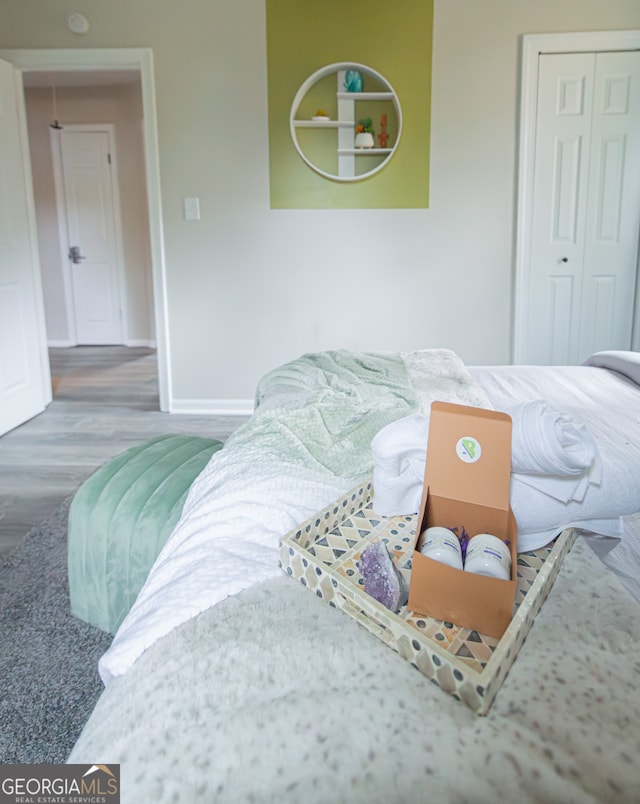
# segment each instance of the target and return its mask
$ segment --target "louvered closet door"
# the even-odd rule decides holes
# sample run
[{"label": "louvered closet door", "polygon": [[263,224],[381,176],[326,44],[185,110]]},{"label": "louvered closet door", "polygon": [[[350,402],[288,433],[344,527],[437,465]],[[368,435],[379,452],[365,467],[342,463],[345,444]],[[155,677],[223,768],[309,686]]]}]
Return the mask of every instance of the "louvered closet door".
[{"label": "louvered closet door", "polygon": [[611,52],[599,53],[541,55],[539,71],[531,262],[530,271],[528,339],[530,362],[545,364],[575,364],[599,349],[630,349],[633,321],[640,218],[640,52]]}]

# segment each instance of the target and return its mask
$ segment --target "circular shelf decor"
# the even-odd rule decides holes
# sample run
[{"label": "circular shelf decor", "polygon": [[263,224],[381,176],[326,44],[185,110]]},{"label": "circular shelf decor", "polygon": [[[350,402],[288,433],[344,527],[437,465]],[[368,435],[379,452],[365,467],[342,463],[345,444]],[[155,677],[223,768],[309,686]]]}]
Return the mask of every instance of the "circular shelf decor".
[{"label": "circular shelf decor", "polygon": [[[323,67],[307,78],[296,92],[290,111],[290,133],[297,152],[308,166],[323,177],[339,182],[353,182],[372,176],[386,165],[397,149],[402,131],[402,110],[396,93],[388,81],[377,71],[365,65],[352,62],[340,62]],[[370,132],[373,136],[355,138],[358,133]],[[362,141],[367,142],[367,147],[359,146]]]}]

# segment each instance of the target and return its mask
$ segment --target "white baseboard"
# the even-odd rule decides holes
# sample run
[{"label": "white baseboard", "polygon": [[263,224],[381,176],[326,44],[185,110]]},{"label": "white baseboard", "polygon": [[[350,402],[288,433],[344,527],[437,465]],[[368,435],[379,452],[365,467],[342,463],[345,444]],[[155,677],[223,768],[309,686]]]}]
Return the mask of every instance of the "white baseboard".
[{"label": "white baseboard", "polygon": [[128,339],[125,345],[128,347],[141,347],[156,348],[156,341],[147,339]]},{"label": "white baseboard", "polygon": [[[156,341],[147,339],[129,339],[124,345],[127,347],[141,347],[156,348]],[[50,339],[46,342],[49,348],[71,348],[79,345],[76,342],[68,340],[62,340]]]},{"label": "white baseboard", "polygon": [[181,414],[247,416],[252,414],[254,410],[254,403],[252,399],[173,399],[170,405],[170,413]]},{"label": "white baseboard", "polygon": [[49,339],[47,342],[47,346],[50,348],[70,348],[76,345],[74,342],[67,340],[63,340]]}]

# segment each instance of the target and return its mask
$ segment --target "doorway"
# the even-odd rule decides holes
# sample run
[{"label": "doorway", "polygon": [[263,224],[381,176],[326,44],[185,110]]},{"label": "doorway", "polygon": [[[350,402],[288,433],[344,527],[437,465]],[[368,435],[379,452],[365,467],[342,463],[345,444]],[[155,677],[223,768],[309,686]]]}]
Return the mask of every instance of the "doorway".
[{"label": "doorway", "polygon": [[518,223],[515,288],[514,359],[517,363],[552,364],[579,364],[594,351],[632,348],[638,337],[638,237],[640,228],[640,31],[525,36],[523,42]]},{"label": "doorway", "polygon": [[142,138],[144,143],[145,187],[149,224],[149,244],[153,301],[152,305],[157,355],[160,410],[170,411],[171,399],[167,321],[167,307],[165,291],[165,268],[159,173],[158,146],[152,55],[149,49],[80,50],[2,50],[0,56],[22,72],[23,80],[29,74],[36,74],[54,76],[62,73],[75,75],[79,82],[87,84],[104,80],[105,76],[133,70],[139,78],[141,90],[141,116]]}]

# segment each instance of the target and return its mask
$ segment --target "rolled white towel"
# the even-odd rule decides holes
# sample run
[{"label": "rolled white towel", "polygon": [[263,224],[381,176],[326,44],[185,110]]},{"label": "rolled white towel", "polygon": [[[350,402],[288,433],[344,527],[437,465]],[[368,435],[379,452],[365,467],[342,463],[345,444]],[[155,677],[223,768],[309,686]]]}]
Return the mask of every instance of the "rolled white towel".
[{"label": "rolled white towel", "polygon": [[373,511],[382,516],[396,516],[413,514],[418,512],[420,505],[424,480],[429,423],[429,415],[413,414],[393,422],[380,430],[372,440],[371,444],[374,463],[373,476],[374,497],[373,502]]},{"label": "rolled white towel", "polygon": [[[583,500],[590,485],[600,485],[602,469],[597,444],[584,424],[576,417],[568,413],[552,410],[543,399],[518,405],[506,410],[513,420],[512,449],[512,493],[522,484],[563,503]],[[383,516],[409,515],[417,512],[421,502],[429,427],[429,414],[414,414],[398,420],[381,429],[372,440],[374,497],[373,506],[375,512]]]},{"label": "rolled white towel", "polygon": [[561,475],[580,475],[587,469],[592,468],[598,456],[598,450],[595,440],[582,421],[572,414],[551,409],[543,399],[521,404],[505,410],[511,417],[513,422],[511,467],[513,472],[520,474]]},{"label": "rolled white towel", "polygon": [[514,406],[505,410],[512,418],[512,492],[518,482],[526,485],[564,503],[583,500],[590,485],[600,485],[602,470],[598,448],[594,438],[581,420],[572,414],[551,409],[543,399]]}]

